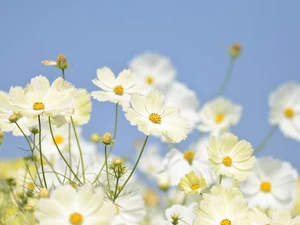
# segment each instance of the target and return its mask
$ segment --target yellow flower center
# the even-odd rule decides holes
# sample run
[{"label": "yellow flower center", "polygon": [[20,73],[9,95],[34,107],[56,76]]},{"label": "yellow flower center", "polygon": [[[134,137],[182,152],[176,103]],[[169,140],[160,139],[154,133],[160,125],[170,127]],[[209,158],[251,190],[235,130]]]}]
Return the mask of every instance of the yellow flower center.
[{"label": "yellow flower center", "polygon": [[187,150],[184,152],[184,159],[188,161],[190,165],[191,164],[192,164],[193,159],[194,161],[195,153],[193,151]]},{"label": "yellow flower center", "polygon": [[198,184],[193,184],[191,187],[192,190],[195,190],[199,188],[201,186]]},{"label": "yellow flower center", "polygon": [[289,119],[292,119],[293,118],[295,113],[293,109],[291,108],[286,108],[284,111],[285,116]]},{"label": "yellow flower center", "polygon": [[266,192],[270,192],[271,190],[271,186],[272,186],[270,182],[266,181],[263,181],[260,186],[261,191]]},{"label": "yellow flower center", "polygon": [[63,143],[64,139],[61,135],[58,135],[54,137],[54,142],[58,145],[62,143]]},{"label": "yellow flower center", "polygon": [[232,161],[231,157],[227,156],[226,155],[223,159],[223,161],[222,161],[224,165],[228,167],[232,165]]},{"label": "yellow flower center", "polygon": [[83,219],[83,217],[80,213],[74,212],[76,213],[71,214],[69,218],[69,222],[73,225],[82,225],[84,217]]},{"label": "yellow flower center", "polygon": [[154,83],[154,79],[153,76],[150,75],[146,77],[145,80],[148,85],[152,85]]},{"label": "yellow flower center", "polygon": [[149,120],[153,123],[160,124],[161,122],[161,116],[156,113],[151,113],[149,116]]},{"label": "yellow flower center", "polygon": [[220,223],[220,225],[231,225],[231,221],[227,219],[223,219]]},{"label": "yellow flower center", "polygon": [[34,190],[35,188],[35,187],[34,183],[31,182],[27,184],[27,188],[30,190]]},{"label": "yellow flower center", "polygon": [[215,122],[218,123],[222,122],[224,119],[225,115],[221,113],[220,113],[218,114],[217,114],[215,118]]},{"label": "yellow flower center", "polygon": [[123,95],[124,91],[124,87],[123,89],[122,85],[118,85],[116,86],[115,86],[113,90],[115,93],[115,94],[119,95]]},{"label": "yellow flower center", "polygon": [[35,102],[33,105],[33,109],[36,110],[42,110],[46,107],[45,106],[42,102]]}]

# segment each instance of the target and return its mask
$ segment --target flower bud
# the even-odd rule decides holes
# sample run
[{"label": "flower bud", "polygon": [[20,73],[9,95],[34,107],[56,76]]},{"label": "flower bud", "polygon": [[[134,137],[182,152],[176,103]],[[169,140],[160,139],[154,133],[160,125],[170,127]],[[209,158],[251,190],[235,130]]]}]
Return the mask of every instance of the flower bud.
[{"label": "flower bud", "polygon": [[45,198],[49,197],[49,192],[47,188],[41,188],[39,194],[40,198]]},{"label": "flower bud", "polygon": [[32,127],[33,128],[29,128],[29,131],[33,134],[38,134],[39,132],[38,128]]},{"label": "flower bud", "polygon": [[98,133],[93,133],[92,135],[91,133],[90,140],[95,143],[99,143],[101,140],[101,135]]},{"label": "flower bud", "polygon": [[69,66],[66,56],[63,54],[59,54],[57,57],[56,64],[57,62],[56,67],[62,70],[67,69]]},{"label": "flower bud", "polygon": [[110,145],[113,141],[113,139],[112,135],[108,132],[106,132],[102,137],[102,143],[106,145]]},{"label": "flower bud", "polygon": [[160,177],[158,181],[158,186],[161,190],[166,191],[170,188],[170,182],[168,178],[164,177]]},{"label": "flower bud", "polygon": [[12,123],[13,123],[17,122],[20,116],[18,113],[14,113],[9,117],[9,121]]},{"label": "flower bud", "polygon": [[115,158],[113,161],[114,166],[119,166],[123,164],[121,163],[123,163],[121,158]]},{"label": "flower bud", "polygon": [[0,133],[0,139],[4,137],[4,134],[1,130]]},{"label": "flower bud", "polygon": [[234,43],[230,49],[229,54],[230,52],[231,57],[236,58],[240,56],[241,52],[241,47],[240,43]]},{"label": "flower bud", "polygon": [[33,190],[35,189],[35,184],[31,182],[27,184],[27,188],[32,191]]}]

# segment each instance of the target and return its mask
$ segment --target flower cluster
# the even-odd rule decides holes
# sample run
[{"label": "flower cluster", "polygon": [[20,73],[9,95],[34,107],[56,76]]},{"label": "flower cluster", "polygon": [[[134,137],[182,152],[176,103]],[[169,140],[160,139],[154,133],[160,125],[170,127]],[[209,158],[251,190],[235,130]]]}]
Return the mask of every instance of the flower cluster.
[{"label": "flower cluster", "polygon": [[[272,126],[270,131],[259,146],[254,149],[249,141],[240,139],[236,134],[231,133],[231,127],[238,124],[242,115],[242,106],[223,96],[234,65],[241,54],[241,44],[235,43],[229,50],[231,72],[227,74],[215,97],[201,106],[195,92],[176,79],[176,70],[168,58],[156,53],[147,53],[134,57],[129,64],[129,69],[124,69],[116,76],[110,68],[105,67],[97,69],[97,77],[91,81],[95,86],[93,91],[77,88],[66,79],[70,65],[66,57],[61,53],[56,60],[43,60],[42,64],[55,67],[61,71],[61,77],[50,83],[47,77],[41,75],[33,78],[24,86],[11,87],[8,93],[0,90],[0,143],[5,139],[4,132],[10,132],[16,136],[23,136],[28,144],[26,156],[15,160],[0,160],[0,224],[17,225],[51,224],[72,225],[228,225],[240,224],[253,225],[259,224],[294,225],[300,224],[300,186],[299,174],[288,162],[270,157],[258,157],[257,153],[263,149],[269,139],[277,128],[288,137],[300,142],[300,85],[295,82],[287,82],[270,94],[269,101],[270,110],[269,121]],[[100,129],[91,135],[90,140],[86,140],[82,135],[84,131],[81,126],[89,122],[92,109],[91,96],[96,100],[94,104],[101,102],[110,102],[115,105],[115,121],[113,134]],[[114,144],[119,141],[117,134],[118,115],[121,108],[129,123],[145,135],[144,141],[139,139],[134,142],[135,153],[123,157]],[[187,144],[188,148],[183,148],[179,143],[185,140],[190,133],[198,133],[197,138]]]}]

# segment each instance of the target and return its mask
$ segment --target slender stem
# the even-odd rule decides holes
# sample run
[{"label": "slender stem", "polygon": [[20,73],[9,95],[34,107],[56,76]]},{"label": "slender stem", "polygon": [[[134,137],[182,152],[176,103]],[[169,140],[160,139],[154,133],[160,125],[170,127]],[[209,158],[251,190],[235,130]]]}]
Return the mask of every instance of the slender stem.
[{"label": "slender stem", "polygon": [[117,193],[119,182],[120,177],[118,175],[116,179],[118,180],[116,180],[116,184],[115,189],[114,196],[117,196]]},{"label": "slender stem", "polygon": [[62,77],[65,81],[65,73],[63,68],[62,71]]},{"label": "slender stem", "polygon": [[114,198],[113,202],[115,202],[115,201],[118,197],[122,191],[125,187],[126,185],[129,181],[131,177],[135,171],[136,168],[139,162],[144,150],[148,140],[149,136],[147,135],[144,142],[143,146],[136,162],[130,174],[123,185],[122,186],[119,191],[117,195],[114,196]]},{"label": "slender stem", "polygon": [[105,161],[106,171],[108,186],[109,192],[110,194],[111,189],[109,176],[108,165],[107,150],[107,145],[105,145]]},{"label": "slender stem", "polygon": [[234,66],[235,58],[233,57],[231,57],[227,70],[226,75],[220,87],[217,92],[216,96],[218,96],[222,95],[228,84],[230,80]]},{"label": "slender stem", "polygon": [[45,174],[43,162],[42,147],[42,135],[41,122],[40,115],[38,115],[39,131],[39,144],[40,160],[41,166],[43,178],[46,189],[47,188],[47,184]]},{"label": "slender stem", "polygon": [[222,182],[222,180],[223,176],[221,174],[219,180],[219,186]]},{"label": "slender stem", "polygon": [[48,120],[49,118],[49,127],[52,138],[53,141],[61,157],[67,166],[69,168],[71,172],[77,180],[78,181],[82,184],[81,180],[77,177],[76,173],[72,170],[72,168],[67,161],[60,150],[56,142],[55,143],[55,138],[53,132],[51,123],[51,119],[49,116]]},{"label": "slender stem", "polygon": [[273,135],[277,129],[277,126],[272,126],[271,128],[263,139],[254,152],[255,155],[257,155],[267,144],[269,140]]},{"label": "slender stem", "polygon": [[84,184],[86,181],[85,174],[85,170],[83,156],[82,151],[79,140],[76,130],[76,129],[72,116],[70,117],[74,133],[76,141],[78,146],[80,157],[82,169],[83,181]]},{"label": "slender stem", "polygon": [[[108,153],[108,157],[109,157],[112,151],[116,137],[117,132],[118,118],[118,103],[116,104],[115,113],[115,122],[114,129],[113,140],[114,140],[111,145]],[[104,168],[105,164],[103,164],[93,183],[94,184],[99,178]]]},{"label": "slender stem", "polygon": [[[42,180],[39,173],[38,172],[38,167],[35,159],[34,152],[34,148],[31,146],[30,141],[26,135],[17,122],[15,122],[16,125],[22,133],[28,144],[29,148],[30,148],[33,159],[33,160],[37,174],[41,185],[42,185]],[[34,145],[34,142],[33,143]]]},{"label": "slender stem", "polygon": [[[72,157],[71,142],[71,124],[68,124],[68,149],[69,153],[70,167],[72,167]],[[71,178],[71,173],[70,171],[70,177],[68,178]]]}]

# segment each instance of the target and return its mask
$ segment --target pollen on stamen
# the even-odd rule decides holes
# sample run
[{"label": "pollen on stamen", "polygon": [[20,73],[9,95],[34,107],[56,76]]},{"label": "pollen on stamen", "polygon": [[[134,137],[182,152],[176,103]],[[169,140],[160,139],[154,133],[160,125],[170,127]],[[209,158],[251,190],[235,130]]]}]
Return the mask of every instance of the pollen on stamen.
[{"label": "pollen on stamen", "polygon": [[158,114],[156,113],[152,113],[149,115],[149,119],[152,123],[159,124],[161,123],[161,116]]},{"label": "pollen on stamen", "polygon": [[271,183],[268,181],[263,181],[260,186],[261,191],[266,192],[270,192],[272,187]]},{"label": "pollen on stamen", "polygon": [[146,76],[145,80],[148,85],[152,85],[154,83],[154,79],[153,76],[149,75],[150,76]]},{"label": "pollen on stamen", "polygon": [[224,165],[228,167],[232,165],[232,161],[231,157],[227,156],[226,155],[223,159],[223,161],[222,161]]},{"label": "pollen on stamen", "polygon": [[84,220],[83,216],[79,213],[75,212],[76,213],[72,213],[69,218],[69,222],[73,225],[82,225]]},{"label": "pollen on stamen", "polygon": [[221,123],[224,119],[225,115],[222,113],[220,113],[216,115],[215,120],[216,123]]},{"label": "pollen on stamen", "polygon": [[58,145],[63,143],[64,139],[61,135],[58,135],[54,137],[54,142]]},{"label": "pollen on stamen", "polygon": [[122,85],[119,85],[115,86],[113,90],[116,95],[123,95],[124,93],[124,89]]},{"label": "pollen on stamen", "polygon": [[293,109],[291,108],[286,108],[284,111],[285,116],[289,119],[292,119],[293,118],[295,113]]},{"label": "pollen on stamen", "polygon": [[192,165],[193,159],[194,161],[195,153],[193,151],[187,150],[184,152],[184,159],[188,161],[190,165],[191,163]]},{"label": "pollen on stamen", "polygon": [[45,109],[45,105],[41,102],[35,102],[33,105],[33,109],[36,110],[41,110]]},{"label": "pollen on stamen", "polygon": [[231,221],[228,219],[223,219],[220,223],[220,225],[231,225]]},{"label": "pollen on stamen", "polygon": [[195,190],[199,188],[201,186],[198,184],[193,184],[191,187],[192,190]]}]

